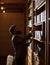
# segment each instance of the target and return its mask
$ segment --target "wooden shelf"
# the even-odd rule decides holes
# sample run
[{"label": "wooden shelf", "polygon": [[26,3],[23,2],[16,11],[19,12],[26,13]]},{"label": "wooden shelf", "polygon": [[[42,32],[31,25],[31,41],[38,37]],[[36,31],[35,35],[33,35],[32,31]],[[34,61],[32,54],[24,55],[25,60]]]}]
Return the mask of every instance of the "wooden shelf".
[{"label": "wooden shelf", "polygon": [[42,22],[33,24],[33,26],[37,26],[36,27],[44,25],[42,24],[46,22],[44,21]]},{"label": "wooden shelf", "polygon": [[36,6],[38,7],[35,7],[34,11],[38,10],[46,4],[46,1],[42,1],[39,5]]},{"label": "wooden shelf", "polygon": [[40,42],[40,43],[44,43],[45,45],[45,41],[40,40],[35,38],[33,38],[34,40]]},{"label": "wooden shelf", "polygon": [[44,23],[42,22],[40,23],[32,24],[35,26],[40,26]]}]

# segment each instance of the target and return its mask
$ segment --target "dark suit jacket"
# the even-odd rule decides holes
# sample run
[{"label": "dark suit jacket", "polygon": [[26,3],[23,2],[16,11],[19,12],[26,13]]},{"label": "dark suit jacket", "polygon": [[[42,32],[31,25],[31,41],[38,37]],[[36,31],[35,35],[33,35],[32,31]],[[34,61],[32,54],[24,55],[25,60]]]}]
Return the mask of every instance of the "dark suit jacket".
[{"label": "dark suit jacket", "polygon": [[16,37],[15,35],[13,39],[12,42],[13,40],[13,45],[15,49],[15,55],[16,59],[25,58],[27,53],[27,46],[30,45],[26,43],[26,39],[27,40],[33,35],[29,34],[23,38],[20,37],[16,35]]}]

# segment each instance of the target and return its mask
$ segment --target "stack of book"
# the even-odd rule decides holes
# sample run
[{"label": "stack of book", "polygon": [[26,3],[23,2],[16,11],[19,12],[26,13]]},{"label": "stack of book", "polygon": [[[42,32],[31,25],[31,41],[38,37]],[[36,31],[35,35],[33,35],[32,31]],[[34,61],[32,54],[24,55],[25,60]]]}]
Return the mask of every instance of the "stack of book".
[{"label": "stack of book", "polygon": [[46,11],[45,9],[42,13],[41,11],[41,22],[46,21]]},{"label": "stack of book", "polygon": [[40,23],[41,21],[41,13],[37,15],[37,23]]},{"label": "stack of book", "polygon": [[[38,17],[34,16],[34,24],[44,22],[46,21],[46,10],[43,11],[39,14],[36,16]],[[36,20],[36,18],[37,18],[37,19]]]},{"label": "stack of book", "polygon": [[43,35],[42,31],[35,31],[35,39],[39,40],[40,42],[41,39],[42,34]]}]

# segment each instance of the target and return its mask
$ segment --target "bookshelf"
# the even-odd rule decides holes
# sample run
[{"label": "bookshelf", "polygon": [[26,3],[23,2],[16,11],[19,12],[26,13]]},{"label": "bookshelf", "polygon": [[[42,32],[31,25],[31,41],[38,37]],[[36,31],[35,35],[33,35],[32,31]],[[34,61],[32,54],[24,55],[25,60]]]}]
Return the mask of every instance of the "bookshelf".
[{"label": "bookshelf", "polygon": [[46,23],[46,0],[34,0],[33,4],[35,5],[33,8],[33,57],[34,55],[33,61],[33,65],[45,65],[45,61],[46,57],[45,58],[46,53],[45,55],[46,49],[45,45],[46,47],[45,43],[46,45],[45,40],[46,35],[45,37],[46,33],[46,25],[45,27]]},{"label": "bookshelf", "polygon": [[[27,21],[26,21],[26,34],[29,33],[30,31],[32,31],[33,37],[32,37],[32,44],[31,47],[29,47],[29,49],[28,49],[28,54],[30,57],[29,52],[33,54],[31,55],[32,57],[31,56],[32,60],[31,60],[32,64],[29,63],[30,62],[30,60],[28,61],[28,65],[50,65],[50,0],[30,0],[27,2],[27,12],[26,13],[28,14],[26,16]],[[32,52],[30,52],[30,49]],[[29,60],[29,57],[28,57]],[[31,3],[32,3],[32,4]],[[32,6],[31,6],[32,5]]]},{"label": "bookshelf", "polygon": [[[33,0],[28,0],[26,5],[26,34],[27,34],[31,32],[33,35],[32,30],[33,30],[33,2],[32,2]],[[27,42],[30,42],[30,45],[28,46],[28,55],[27,55],[27,60],[28,62],[27,62],[27,65],[32,65],[32,43],[34,42],[32,41],[33,37],[31,37]],[[31,42],[30,42],[31,41]]]}]

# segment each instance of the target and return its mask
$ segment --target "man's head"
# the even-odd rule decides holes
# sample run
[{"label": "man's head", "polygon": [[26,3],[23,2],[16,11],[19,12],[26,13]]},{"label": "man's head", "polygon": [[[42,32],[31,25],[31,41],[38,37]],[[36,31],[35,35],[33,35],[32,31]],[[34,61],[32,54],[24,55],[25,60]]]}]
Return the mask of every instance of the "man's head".
[{"label": "man's head", "polygon": [[16,27],[15,25],[11,25],[9,29],[9,32],[12,34],[14,34],[14,31]]},{"label": "man's head", "polygon": [[9,32],[12,34],[21,34],[21,31],[17,29],[15,25],[11,25],[9,29]]}]

